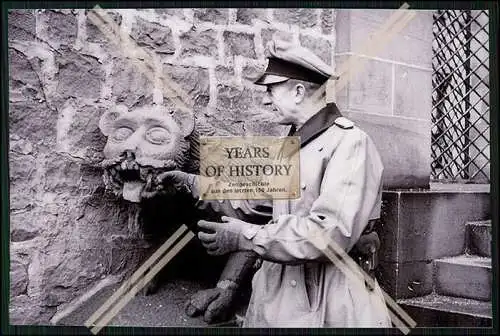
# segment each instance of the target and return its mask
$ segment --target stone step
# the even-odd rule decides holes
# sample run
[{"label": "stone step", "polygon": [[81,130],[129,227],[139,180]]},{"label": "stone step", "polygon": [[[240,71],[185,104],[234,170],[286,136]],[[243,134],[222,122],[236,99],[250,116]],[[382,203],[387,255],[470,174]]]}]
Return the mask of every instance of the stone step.
[{"label": "stone step", "polygon": [[491,291],[492,287],[491,272],[491,258],[467,255],[454,256],[456,257],[443,258],[435,260],[435,274],[434,282],[436,294],[487,301],[491,300]]},{"label": "stone step", "polygon": [[377,228],[381,241],[380,261],[403,263],[406,262],[425,261],[462,254],[465,250],[465,237],[466,227],[465,223],[473,221],[484,221],[491,218],[491,197],[488,185],[443,185],[433,184],[430,190],[409,190],[391,191],[387,190],[383,192],[383,203],[381,215],[381,225]]},{"label": "stone step", "polygon": [[491,247],[492,233],[491,220],[484,221],[466,222],[466,251],[468,254],[491,258]]},{"label": "stone step", "polygon": [[383,203],[380,221],[376,228],[381,241],[379,256],[378,278],[388,294],[395,299],[414,297],[430,294],[432,290],[434,272],[433,268],[434,260],[450,256],[456,256],[466,252],[466,222],[483,221],[491,219],[491,198],[489,185],[457,184],[444,184],[432,183],[429,190],[413,189],[401,190],[383,190]]},{"label": "stone step", "polygon": [[491,302],[437,295],[438,294],[431,294],[426,296],[407,299],[402,299],[397,301],[401,308],[411,316],[417,323],[417,328],[440,327],[455,327],[459,328],[468,327],[492,327],[492,306]]}]

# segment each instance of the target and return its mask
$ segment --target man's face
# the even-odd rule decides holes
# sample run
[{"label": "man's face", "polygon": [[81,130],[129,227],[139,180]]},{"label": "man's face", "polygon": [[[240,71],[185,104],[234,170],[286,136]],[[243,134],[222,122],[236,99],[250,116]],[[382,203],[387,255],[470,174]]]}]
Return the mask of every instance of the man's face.
[{"label": "man's face", "polygon": [[280,82],[282,83],[271,84],[267,85],[267,90],[263,100],[263,105],[272,105],[274,113],[276,117],[276,121],[280,124],[288,125],[294,122],[296,117],[294,112],[296,108],[295,98],[293,94],[293,90],[287,84],[287,82]]}]

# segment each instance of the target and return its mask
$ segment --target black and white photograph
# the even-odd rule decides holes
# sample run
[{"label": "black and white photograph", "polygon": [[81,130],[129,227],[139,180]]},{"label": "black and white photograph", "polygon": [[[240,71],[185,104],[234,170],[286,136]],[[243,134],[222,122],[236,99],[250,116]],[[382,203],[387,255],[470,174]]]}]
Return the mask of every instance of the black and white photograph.
[{"label": "black and white photograph", "polygon": [[[86,327],[93,335],[113,327],[256,328],[398,328],[405,334],[416,328],[491,328],[493,324],[492,224],[493,219],[490,121],[490,10],[486,9],[414,9],[411,2],[388,8],[309,7],[174,7],[73,4],[69,7],[40,8],[36,2],[7,8],[7,57],[6,128],[8,222],[1,225],[8,238],[8,265],[4,271],[9,279],[8,326]],[[300,140],[293,193],[264,181],[267,167],[285,182],[292,165],[239,166],[252,182],[232,184],[237,192],[249,192],[252,186],[294,195],[283,199],[222,196],[210,200],[201,188],[211,150],[203,150],[206,138],[246,138],[244,145],[222,146],[229,159],[267,158],[271,149],[247,139],[264,136]],[[223,161],[213,151],[212,167]]]}]

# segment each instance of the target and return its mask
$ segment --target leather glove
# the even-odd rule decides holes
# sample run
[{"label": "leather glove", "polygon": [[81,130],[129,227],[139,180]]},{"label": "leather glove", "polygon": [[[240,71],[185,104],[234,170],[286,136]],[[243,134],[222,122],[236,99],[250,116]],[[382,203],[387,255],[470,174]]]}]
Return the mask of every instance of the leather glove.
[{"label": "leather glove", "polygon": [[160,174],[156,177],[156,184],[162,186],[173,186],[177,190],[181,192],[186,192],[191,194],[195,199],[199,199],[199,193],[198,176],[194,174],[191,174],[177,170],[172,171],[168,171]]},{"label": "leather glove", "polygon": [[366,234],[361,235],[358,241],[355,246],[356,246],[357,250],[363,254],[367,254],[368,255],[374,253],[379,249],[380,245],[380,241],[378,235],[374,230],[373,232]]},{"label": "leather glove", "polygon": [[198,234],[198,238],[201,240],[202,244],[207,250],[208,254],[213,255],[221,255],[240,250],[251,250],[251,243],[242,234],[248,230],[256,230],[260,229],[260,225],[251,224],[232,217],[222,216],[222,223],[201,220],[197,223],[201,231]]},{"label": "leather glove", "polygon": [[[192,317],[195,317],[203,314],[203,318],[205,322],[210,323],[227,320],[236,295],[236,291],[237,287],[236,283],[227,280],[227,281],[222,281],[217,284],[217,287],[199,291],[192,296],[186,305],[186,314]],[[232,285],[227,286],[228,282]]]},{"label": "leather glove", "polygon": [[380,247],[380,240],[377,233],[374,231],[367,234],[363,234],[359,239],[355,246],[358,256],[358,262],[364,271],[371,274],[377,266],[378,262],[377,253]]}]

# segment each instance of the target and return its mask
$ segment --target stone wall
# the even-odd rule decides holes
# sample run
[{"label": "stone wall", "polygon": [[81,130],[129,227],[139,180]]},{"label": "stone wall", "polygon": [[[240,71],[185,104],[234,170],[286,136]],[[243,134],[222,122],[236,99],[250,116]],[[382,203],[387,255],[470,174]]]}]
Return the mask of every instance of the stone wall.
[{"label": "stone wall", "polygon": [[394,14],[396,10],[382,9],[365,10],[359,9],[342,9],[337,11],[336,22],[337,41],[336,46],[336,63],[338,68],[350,57],[355,56],[366,62],[362,71],[351,79],[344,89],[337,92],[337,102],[342,111],[353,119],[373,137],[382,156],[385,168],[384,175],[385,189],[401,188],[429,188],[431,156],[430,148],[431,136],[432,86],[432,10],[417,10],[414,18],[398,33],[387,41],[384,48],[376,54],[361,54],[360,52],[375,32]]},{"label": "stone wall", "polygon": [[[111,103],[119,101],[131,107],[151,103],[172,105],[163,95],[160,84],[151,82],[120,56],[102,33],[88,19],[86,10],[14,10],[9,13],[9,77],[10,81],[9,142],[11,263],[10,324],[47,324],[55,314],[67,308],[85,293],[90,293],[106,283],[118,281],[138,267],[148,248],[137,233],[136,223],[137,209],[103,193],[102,171],[97,167],[105,141],[98,128],[98,119]],[[333,64],[335,43],[335,11],[330,9],[214,9],[168,9],[114,10],[110,12],[118,25],[142,47],[156,52],[160,60],[154,71],[171,76],[193,99],[196,116],[214,126],[220,134],[274,134],[287,131],[272,123],[270,114],[259,106],[263,91],[251,83],[264,67],[264,49],[266,42],[275,36],[296,41],[315,50],[327,63]]]}]

